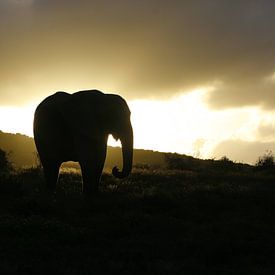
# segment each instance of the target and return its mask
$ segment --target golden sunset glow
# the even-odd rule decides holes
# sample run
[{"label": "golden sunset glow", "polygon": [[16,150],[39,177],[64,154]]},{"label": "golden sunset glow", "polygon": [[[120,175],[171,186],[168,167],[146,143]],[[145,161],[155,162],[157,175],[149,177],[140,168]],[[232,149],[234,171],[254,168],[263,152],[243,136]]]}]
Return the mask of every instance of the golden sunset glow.
[{"label": "golden sunset glow", "polygon": [[[273,142],[274,138],[270,135],[265,138],[261,137],[259,130],[260,128],[267,132],[269,127],[274,126],[275,116],[274,112],[264,112],[257,108],[236,108],[232,109],[215,111],[210,109],[207,104],[207,99],[213,90],[213,88],[202,88],[179,94],[168,100],[137,100],[129,101],[129,105],[131,110],[131,119],[134,131],[134,144],[135,148],[152,150],[166,152],[177,152],[203,158],[218,158],[222,156],[226,153],[226,149],[217,148],[220,143],[229,140],[233,142],[257,142],[260,136],[263,142]],[[23,107],[0,107],[1,127],[2,131],[13,133],[22,133],[33,137],[32,122],[36,104]],[[234,157],[239,160],[253,163],[254,158],[243,158],[236,151]],[[120,146],[120,142],[114,140],[110,135],[108,144],[112,146]],[[260,147],[256,154],[260,154],[266,150],[273,150],[272,144],[266,147],[268,148]]]},{"label": "golden sunset glow", "polygon": [[[135,132],[135,148],[152,149],[158,151],[182,153],[204,158],[218,158],[227,152],[220,150],[215,150],[215,147],[222,141],[230,140],[234,141],[255,142],[259,139],[259,128],[263,124],[270,125],[275,119],[275,113],[267,113],[263,112],[258,108],[238,108],[226,110],[214,111],[209,108],[206,103],[207,98],[211,92],[212,88],[201,88],[177,96],[168,101],[144,100],[131,101],[130,104],[132,112],[132,121]],[[234,155],[241,161],[247,161],[252,163],[254,159],[241,159],[241,156]],[[111,145],[118,144],[111,141]],[[270,146],[266,150],[275,148]],[[262,149],[262,148],[256,153],[260,154]]]},{"label": "golden sunset glow", "polygon": [[264,274],[274,274],[275,190],[275,0],[18,0],[0,0],[0,235],[0,274],[200,274]]},{"label": "golden sunset glow", "polygon": [[[2,39],[0,55],[0,130],[13,133],[18,132],[32,136],[32,125],[34,108],[41,100],[57,91],[65,91],[71,93],[86,89],[97,89],[107,93],[118,94],[127,100],[131,109],[134,132],[134,142],[136,148],[183,153],[204,158],[227,156],[237,161],[252,162],[267,150],[275,150],[275,99],[274,92],[275,86],[274,23],[274,5],[270,2],[253,1],[249,3],[240,1],[234,4],[217,1],[212,2],[204,1],[176,1],[172,5],[166,1],[155,3],[148,1],[120,1],[115,4],[111,1],[74,1],[2,0],[0,4],[0,34]],[[110,136],[109,145],[119,145]]]},{"label": "golden sunset glow", "polygon": [[29,136],[33,136],[33,117],[34,111],[36,106],[32,105],[31,106],[21,107],[0,107],[1,126],[1,130],[5,132],[12,133],[21,133]]}]

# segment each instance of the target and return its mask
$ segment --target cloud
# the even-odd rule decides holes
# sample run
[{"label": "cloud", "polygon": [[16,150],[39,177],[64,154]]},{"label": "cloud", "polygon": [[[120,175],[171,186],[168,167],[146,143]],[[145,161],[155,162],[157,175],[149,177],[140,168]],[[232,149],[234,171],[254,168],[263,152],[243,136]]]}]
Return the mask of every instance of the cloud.
[{"label": "cloud", "polygon": [[1,27],[0,34],[4,42],[0,46],[1,68],[0,83],[0,100],[2,104],[18,104],[46,94],[53,90],[76,90],[84,88],[97,88],[109,91],[116,91],[130,99],[139,98],[169,98],[180,92],[203,86],[212,86],[216,89],[209,96],[208,104],[213,108],[222,108],[249,105],[260,105],[264,108],[273,108],[275,104],[274,81],[265,81],[267,77],[274,74],[275,55],[274,17],[275,5],[272,1],[227,1],[223,0],[205,1],[146,1],[106,0],[102,1],[74,0],[60,1],[48,0],[20,1],[5,1],[0,3],[0,21]]},{"label": "cloud", "polygon": [[[246,162],[254,165],[258,158],[258,157],[263,156],[267,151],[271,151],[275,154],[275,133],[274,112],[270,112],[258,110],[259,111],[254,110],[255,112],[250,114],[250,120],[245,119],[245,123],[243,127],[241,135],[235,135],[234,139],[228,136],[223,138],[223,140],[216,144],[214,148],[209,155],[211,157],[219,158],[226,155],[226,156],[235,161]],[[241,118],[237,113],[236,116]],[[217,139],[221,141],[221,138]]]},{"label": "cloud", "polygon": [[259,126],[257,130],[257,139],[263,142],[275,142],[275,124],[273,123],[262,122]]},{"label": "cloud", "polygon": [[260,156],[263,156],[266,152],[270,151],[275,152],[275,142],[260,142],[256,141],[254,142],[250,142],[239,140],[227,140],[218,144],[214,149],[212,153],[214,158],[220,158],[224,156],[226,156],[230,159],[234,161],[246,163],[255,164]]},{"label": "cloud", "polygon": [[35,0],[13,0],[9,1],[11,2],[18,5],[32,5],[33,4]]}]

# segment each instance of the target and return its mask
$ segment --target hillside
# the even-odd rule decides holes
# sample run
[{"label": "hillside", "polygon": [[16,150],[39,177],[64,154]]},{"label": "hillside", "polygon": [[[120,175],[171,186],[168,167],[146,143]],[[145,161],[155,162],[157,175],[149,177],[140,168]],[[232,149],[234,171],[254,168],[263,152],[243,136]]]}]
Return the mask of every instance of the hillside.
[{"label": "hillside", "polygon": [[134,168],[130,177],[119,181],[108,173],[103,173],[99,194],[89,197],[82,195],[81,176],[77,173],[61,172],[55,195],[50,196],[45,191],[45,184],[40,169],[22,169],[8,176],[0,174],[0,233],[1,255],[0,274],[119,274],[123,275],[180,274],[266,275],[275,274],[274,254],[275,248],[274,230],[275,226],[275,184],[275,174],[252,171],[201,171],[173,170],[162,167],[158,169]]},{"label": "hillside", "polygon": [[[36,154],[36,150],[33,138],[18,133],[16,134],[7,133],[0,131],[0,148],[9,153],[9,157],[13,164],[17,167],[29,167],[35,165],[37,160]],[[134,165],[141,165],[148,164],[152,166],[158,166],[164,164],[164,154],[159,152],[149,151],[151,150],[134,149],[134,159],[133,161]],[[116,165],[121,165],[122,156],[121,155],[121,148],[117,147],[112,147],[108,147],[107,157],[106,161],[105,168],[110,168]]]},{"label": "hillside", "polygon": [[17,133],[15,134],[7,133],[0,131],[0,148],[7,152],[9,155],[9,157],[13,164],[17,167],[29,166],[33,166],[35,164],[36,154],[36,150],[33,138]]},{"label": "hillside", "polygon": [[[9,174],[0,173],[0,233],[1,255],[0,274],[146,274],[241,274],[275,274],[274,258],[275,200],[275,183],[274,162],[267,164],[266,169],[233,162],[225,157],[219,160],[202,160],[187,156],[175,154],[167,154],[142,150],[135,150],[135,166],[129,178],[118,180],[108,173],[103,173],[98,194],[83,197],[81,175],[65,169],[61,171],[55,194],[50,195],[45,190],[45,182],[40,168],[20,169]],[[18,163],[33,157],[34,140],[26,136],[1,133],[0,144],[13,151],[10,156],[14,158],[21,156]],[[108,155],[108,166],[119,160],[120,148],[109,148]],[[166,165],[156,167],[162,161]],[[152,169],[151,165],[157,165]]]},{"label": "hillside", "polygon": [[[173,153],[165,153],[148,150],[139,149],[135,149],[134,152],[133,165],[138,168],[144,168],[149,167],[156,168],[165,167],[171,169],[199,171],[204,170],[219,170],[221,169],[237,171],[251,169],[253,166],[246,164],[234,162],[225,157],[218,160],[210,159],[200,159],[185,155]],[[18,134],[5,133],[0,131],[0,148],[7,152],[10,160],[16,168],[29,167],[36,166],[38,162],[37,153],[33,138],[17,133]],[[122,167],[122,153],[121,148],[108,146],[107,155],[104,169],[107,173],[115,166]],[[63,163],[63,168],[72,168],[79,169],[78,163],[72,162]]]}]

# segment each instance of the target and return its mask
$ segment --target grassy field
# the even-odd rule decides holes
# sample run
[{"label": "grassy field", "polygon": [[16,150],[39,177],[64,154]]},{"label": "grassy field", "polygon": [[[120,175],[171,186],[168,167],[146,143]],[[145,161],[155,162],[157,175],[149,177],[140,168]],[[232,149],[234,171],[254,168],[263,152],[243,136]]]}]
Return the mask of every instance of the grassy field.
[{"label": "grassy field", "polygon": [[119,181],[108,174],[103,175],[99,196],[88,199],[81,194],[81,176],[75,173],[62,173],[56,194],[50,198],[44,191],[44,183],[41,173],[38,169],[30,169],[15,173],[9,176],[2,176],[0,184],[0,274],[233,274],[275,274],[275,174],[253,171],[188,171],[156,169],[134,169],[133,173],[128,179]]}]

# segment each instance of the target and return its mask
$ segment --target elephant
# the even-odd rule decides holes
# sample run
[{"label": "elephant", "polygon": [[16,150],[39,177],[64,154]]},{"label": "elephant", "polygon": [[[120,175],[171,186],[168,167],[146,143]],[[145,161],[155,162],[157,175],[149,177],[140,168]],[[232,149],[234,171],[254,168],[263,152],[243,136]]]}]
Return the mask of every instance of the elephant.
[{"label": "elephant", "polygon": [[82,174],[82,190],[84,194],[97,193],[99,185],[106,156],[107,144],[107,140],[110,133],[116,140],[120,139],[122,147],[123,165],[122,170],[119,170],[116,165],[112,170],[113,176],[120,179],[127,177],[130,173],[132,168],[133,152],[133,131],[130,118],[130,110],[126,102],[121,96],[114,94],[106,94],[97,90],[84,90],[71,94],[64,92],[57,92],[44,99],[37,107],[34,115],[33,130],[35,143],[40,159],[42,165],[47,188],[51,193],[55,190],[58,179],[60,165],[64,162],[69,161],[74,161],[79,162]]}]

